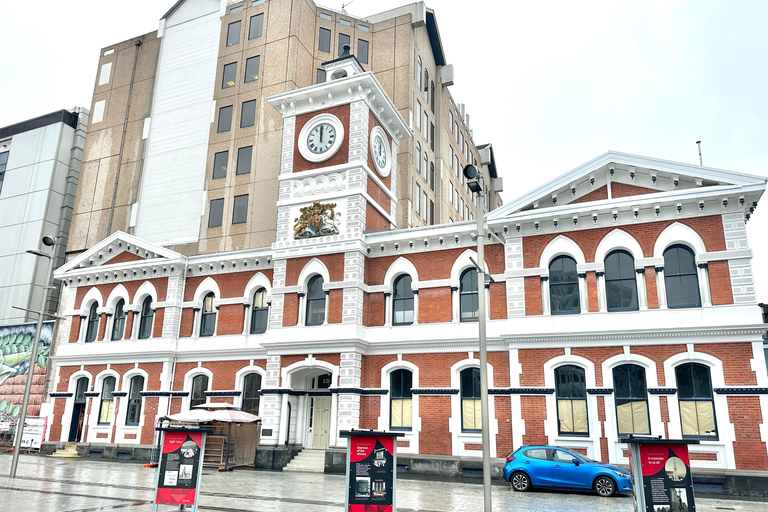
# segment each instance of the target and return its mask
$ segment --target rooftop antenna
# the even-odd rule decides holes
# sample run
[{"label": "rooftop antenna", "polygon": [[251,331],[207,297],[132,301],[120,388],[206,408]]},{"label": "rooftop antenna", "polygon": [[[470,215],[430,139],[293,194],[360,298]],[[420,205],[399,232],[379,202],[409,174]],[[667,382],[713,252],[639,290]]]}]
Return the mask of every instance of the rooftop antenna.
[{"label": "rooftop antenna", "polygon": [[701,141],[696,141],[696,143],[698,147],[698,151],[700,163],[700,166],[703,166],[701,148],[700,143],[701,145]]},{"label": "rooftop antenna", "polygon": [[354,0],[351,0],[351,1],[344,4],[342,4],[341,11],[343,14],[348,15],[348,14],[345,9],[347,6],[354,2]]}]

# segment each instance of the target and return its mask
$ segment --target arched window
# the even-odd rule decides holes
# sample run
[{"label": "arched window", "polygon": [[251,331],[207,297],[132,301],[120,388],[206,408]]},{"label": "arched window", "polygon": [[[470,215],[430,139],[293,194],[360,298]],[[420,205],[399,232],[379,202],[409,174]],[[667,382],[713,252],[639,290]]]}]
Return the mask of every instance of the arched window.
[{"label": "arched window", "polygon": [[474,267],[466,270],[461,274],[459,296],[460,294],[460,321],[464,322],[469,321],[477,321],[479,317],[478,311],[479,307],[478,298],[478,286],[477,271]]},{"label": "arched window", "polygon": [[190,398],[190,409],[191,409],[198,405],[206,404],[206,398],[205,393],[208,389],[208,376],[204,375],[196,375],[192,381],[192,388]]},{"label": "arched window", "polygon": [[412,426],[412,371],[401,369],[390,372],[390,428],[397,430],[411,430]]},{"label": "arched window", "polygon": [[574,259],[568,256],[560,256],[551,261],[549,266],[550,300],[552,314],[576,314],[580,312],[579,289],[578,277],[576,263]]},{"label": "arched window", "polygon": [[462,418],[462,432],[482,431],[481,399],[480,380],[480,368],[468,368],[461,371],[460,375]]},{"label": "arched window", "polygon": [[99,316],[97,312],[97,303],[94,301],[90,307],[87,322],[87,326],[85,342],[91,342],[95,341],[98,333],[99,321]]},{"label": "arched window", "polygon": [[140,314],[139,339],[149,339],[152,335],[152,331],[154,315],[154,311],[152,307],[152,298],[148,296],[143,300]]},{"label": "arched window", "polygon": [[573,365],[566,365],[555,369],[556,392],[559,424],[558,429],[560,434],[579,435],[588,434],[586,386],[584,369]]},{"label": "arched window", "polygon": [[214,334],[216,321],[216,310],[214,304],[214,294],[211,292],[204,297],[201,311],[200,336],[211,336]]},{"label": "arched window", "polygon": [[410,275],[405,274],[400,276],[395,280],[393,298],[393,317],[392,321],[393,325],[409,325],[413,324],[414,318],[414,294],[412,288],[412,280]]},{"label": "arched window", "polygon": [[75,403],[85,403],[86,399],[85,394],[88,389],[88,377],[82,377],[77,380],[76,389],[74,396]]},{"label": "arched window", "polygon": [[667,248],[664,252],[664,271],[668,308],[701,307],[701,302],[696,265],[694,254],[687,246],[677,244]]},{"label": "arched window", "polygon": [[141,414],[142,398],[140,394],[144,387],[144,377],[138,375],[131,378],[128,396],[128,403],[126,421],[126,425],[139,425]]},{"label": "arched window", "polygon": [[256,373],[251,373],[246,376],[244,380],[244,384],[242,404],[242,410],[251,414],[258,415],[259,411],[260,392],[262,379],[260,374]]},{"label": "arched window", "polygon": [[676,367],[675,371],[678,393],[678,397],[683,437],[690,437],[704,439],[718,439],[710,371],[707,366],[697,363],[687,363]]},{"label": "arched window", "polygon": [[124,299],[120,299],[116,304],[115,309],[111,339],[114,341],[119,340],[123,338],[126,317],[126,313],[124,310],[124,306],[125,302]]},{"label": "arched window", "polygon": [[631,254],[622,250],[618,250],[612,252],[607,255],[604,262],[605,266],[605,282],[608,311],[634,311],[638,310],[638,299],[634,260]]},{"label": "arched window", "polygon": [[308,284],[306,310],[306,318],[305,325],[309,326],[322,325],[325,319],[325,302],[326,298],[325,293],[322,288],[324,281],[321,276],[317,275],[310,279]]},{"label": "arched window", "polygon": [[98,424],[109,424],[111,421],[114,408],[114,401],[113,394],[115,387],[115,377],[109,376],[103,380],[100,406]]},{"label": "arched window", "polygon": [[618,429],[618,434],[650,434],[645,368],[635,364],[625,364],[613,368],[613,381]]},{"label": "arched window", "polygon": [[250,334],[261,334],[266,331],[268,318],[268,306],[266,300],[266,290],[263,288],[259,288],[254,294],[252,304]]}]

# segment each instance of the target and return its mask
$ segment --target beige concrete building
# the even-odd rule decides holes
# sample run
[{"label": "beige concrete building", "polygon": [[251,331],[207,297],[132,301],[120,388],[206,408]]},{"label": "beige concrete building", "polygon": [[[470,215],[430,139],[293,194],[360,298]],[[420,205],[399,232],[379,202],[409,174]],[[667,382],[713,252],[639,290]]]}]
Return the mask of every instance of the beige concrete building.
[{"label": "beige concrete building", "polygon": [[[179,0],[160,21],[158,31],[106,47],[101,51],[68,252],[81,252],[120,230],[189,255],[267,247],[275,241],[279,176],[283,146],[283,119],[266,98],[326,80],[321,64],[338,57],[347,43],[365,71],[372,71],[414,133],[399,146],[397,158],[397,209],[390,228],[416,227],[475,218],[476,206],[459,170],[469,162],[488,163],[492,178],[497,178],[491,145],[476,145],[464,106],[455,102],[448,88],[453,82],[453,67],[446,61],[434,11],[421,2],[360,19],[315,5],[311,0]],[[490,210],[499,206],[500,180],[490,179]],[[325,99],[316,98],[319,109]]]}]

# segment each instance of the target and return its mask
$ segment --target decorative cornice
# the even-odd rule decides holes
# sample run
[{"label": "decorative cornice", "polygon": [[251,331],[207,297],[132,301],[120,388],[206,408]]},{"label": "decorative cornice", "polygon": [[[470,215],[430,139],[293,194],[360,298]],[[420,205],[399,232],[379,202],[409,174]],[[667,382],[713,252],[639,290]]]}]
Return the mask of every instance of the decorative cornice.
[{"label": "decorative cornice", "polygon": [[555,392],[554,388],[518,387],[509,388],[509,393],[513,395],[547,395],[552,394]]},{"label": "decorative cornice", "polygon": [[753,335],[760,336],[767,330],[761,323],[754,326],[743,326],[730,328],[716,327],[655,329],[612,331],[597,331],[578,333],[571,332],[555,333],[545,333],[538,335],[502,335],[503,338],[508,340],[512,349],[517,344],[523,343],[553,341],[557,342],[623,340],[671,338],[695,338],[700,339],[704,336],[712,337],[723,336]]},{"label": "decorative cornice", "polygon": [[675,388],[649,388],[648,387],[647,392],[652,395],[673,395],[677,393],[677,389]]},{"label": "decorative cornice", "polygon": [[98,397],[100,396],[100,392],[86,392],[85,391],[84,396],[88,398]]},{"label": "decorative cornice", "polygon": [[66,398],[74,396],[74,394],[70,392],[52,392],[54,393],[49,393],[49,397],[52,398]]},{"label": "decorative cornice", "polygon": [[207,391],[203,393],[207,397],[238,397],[243,393],[240,391]]},{"label": "decorative cornice", "polygon": [[172,391],[171,394],[171,396],[176,397],[186,397],[190,395],[190,392],[186,391]]},{"label": "decorative cornice", "polygon": [[591,395],[609,395],[613,393],[615,389],[609,388],[587,388],[587,393]]},{"label": "decorative cornice", "polygon": [[113,392],[112,395],[114,397],[123,397],[127,396],[127,392]]},{"label": "decorative cornice", "polygon": [[762,387],[728,387],[726,388],[714,388],[714,392],[718,394],[729,395],[761,395],[768,394],[768,388]]},{"label": "decorative cornice", "polygon": [[460,389],[444,388],[412,388],[411,392],[415,395],[454,395],[460,393]]},{"label": "decorative cornice", "polygon": [[172,395],[173,394],[169,391],[144,391],[139,394],[143,397],[168,397]]}]

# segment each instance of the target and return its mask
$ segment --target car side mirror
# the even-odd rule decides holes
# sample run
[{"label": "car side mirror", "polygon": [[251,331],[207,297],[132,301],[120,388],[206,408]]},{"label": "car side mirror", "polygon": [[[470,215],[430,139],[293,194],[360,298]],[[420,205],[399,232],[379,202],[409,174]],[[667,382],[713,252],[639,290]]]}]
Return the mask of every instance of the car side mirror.
[{"label": "car side mirror", "polygon": [[579,466],[580,463],[578,459],[577,458],[573,458],[573,464],[574,462],[575,466]]}]

